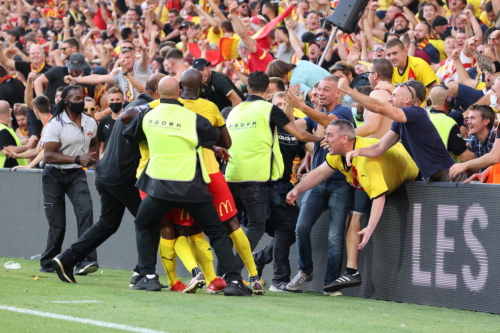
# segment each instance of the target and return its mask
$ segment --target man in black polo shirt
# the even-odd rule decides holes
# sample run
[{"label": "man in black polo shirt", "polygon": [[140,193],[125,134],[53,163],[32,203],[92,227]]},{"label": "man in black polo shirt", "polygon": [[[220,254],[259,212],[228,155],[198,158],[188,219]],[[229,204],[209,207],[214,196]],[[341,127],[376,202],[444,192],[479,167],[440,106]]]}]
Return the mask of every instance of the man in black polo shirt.
[{"label": "man in black polo shirt", "polygon": [[203,77],[203,88],[200,97],[204,98],[214,103],[221,110],[226,107],[230,106],[234,107],[244,100],[244,96],[227,76],[218,72],[212,72],[210,68],[211,64],[206,59],[200,58],[193,61],[192,66],[195,69],[201,72]]},{"label": "man in black polo shirt", "polygon": [[[97,189],[101,197],[101,203],[102,207],[100,220],[89,229],[69,248],[56,257],[53,263],[59,277],[63,282],[76,283],[72,273],[74,265],[84,258],[117,231],[121,223],[125,208],[135,217],[142,201],[138,190],[135,186],[137,169],[141,156],[138,144],[131,144],[126,141],[122,134],[126,124],[118,120],[114,127],[109,140],[106,153],[96,166]],[[138,106],[143,105],[159,98],[157,93],[158,83],[165,75],[158,73],[151,76],[146,83],[144,93],[139,95],[137,99],[128,105],[128,107],[124,112],[131,110]]]}]

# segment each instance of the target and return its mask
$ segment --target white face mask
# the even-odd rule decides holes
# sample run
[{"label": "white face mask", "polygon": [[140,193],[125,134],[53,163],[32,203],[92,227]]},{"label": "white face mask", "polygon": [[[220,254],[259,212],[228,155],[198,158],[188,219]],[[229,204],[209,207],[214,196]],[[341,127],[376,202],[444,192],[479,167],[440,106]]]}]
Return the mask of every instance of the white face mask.
[{"label": "white face mask", "polygon": [[358,113],[358,108],[354,107],[351,107],[351,109],[353,116],[357,115]]},{"label": "white face mask", "polygon": [[62,53],[60,55],[60,60],[62,61],[66,60],[66,54]]},{"label": "white face mask", "polygon": [[490,106],[492,107],[496,107],[498,105],[497,102],[497,97],[492,94],[490,94]]}]

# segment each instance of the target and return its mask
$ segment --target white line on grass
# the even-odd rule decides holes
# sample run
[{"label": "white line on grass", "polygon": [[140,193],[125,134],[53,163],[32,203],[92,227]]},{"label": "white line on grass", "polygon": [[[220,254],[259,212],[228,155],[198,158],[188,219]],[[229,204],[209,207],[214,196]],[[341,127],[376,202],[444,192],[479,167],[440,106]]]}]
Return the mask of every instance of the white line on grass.
[{"label": "white line on grass", "polygon": [[83,300],[81,301],[50,301],[50,303],[96,303],[101,302],[103,301],[95,300]]},{"label": "white line on grass", "polygon": [[80,318],[71,316],[52,313],[38,311],[27,309],[12,307],[10,306],[0,305],[0,310],[4,310],[21,313],[29,314],[37,316],[64,320],[86,324],[109,328],[117,329],[127,331],[142,333],[168,333],[163,331],[159,331],[143,328],[113,323],[106,322],[84,318]]}]

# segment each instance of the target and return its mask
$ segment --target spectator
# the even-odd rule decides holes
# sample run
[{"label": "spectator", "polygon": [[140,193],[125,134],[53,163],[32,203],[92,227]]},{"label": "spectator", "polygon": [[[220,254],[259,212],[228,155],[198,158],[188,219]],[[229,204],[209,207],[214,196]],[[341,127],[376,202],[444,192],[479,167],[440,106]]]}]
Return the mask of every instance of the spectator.
[{"label": "spectator", "polygon": [[[476,158],[483,156],[491,151],[495,142],[496,134],[496,130],[494,129],[495,115],[491,107],[483,105],[472,105],[468,111],[467,124],[469,128],[469,150],[473,152]],[[481,172],[485,170],[482,168]]]},{"label": "spectator", "polygon": [[98,127],[97,131],[97,135],[99,143],[99,156],[103,155],[105,151],[115,123],[121,113],[123,108],[124,96],[123,91],[116,87],[111,87],[107,92],[108,104],[113,114],[107,116],[100,121]]}]

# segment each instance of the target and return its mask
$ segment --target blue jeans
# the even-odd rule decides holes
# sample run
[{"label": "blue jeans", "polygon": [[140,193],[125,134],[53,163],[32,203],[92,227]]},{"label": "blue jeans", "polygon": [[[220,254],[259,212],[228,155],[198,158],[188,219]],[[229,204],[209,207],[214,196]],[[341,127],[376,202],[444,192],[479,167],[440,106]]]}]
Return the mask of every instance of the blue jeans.
[{"label": "blue jeans", "polygon": [[306,192],[303,197],[296,230],[296,243],[299,269],[308,274],[313,273],[313,267],[311,237],[311,231],[314,225],[323,212],[329,209],[330,220],[328,238],[329,247],[325,279],[325,285],[329,284],[336,280],[340,275],[342,266],[346,224],[354,188],[344,180],[332,179],[327,179],[316,187]]}]

